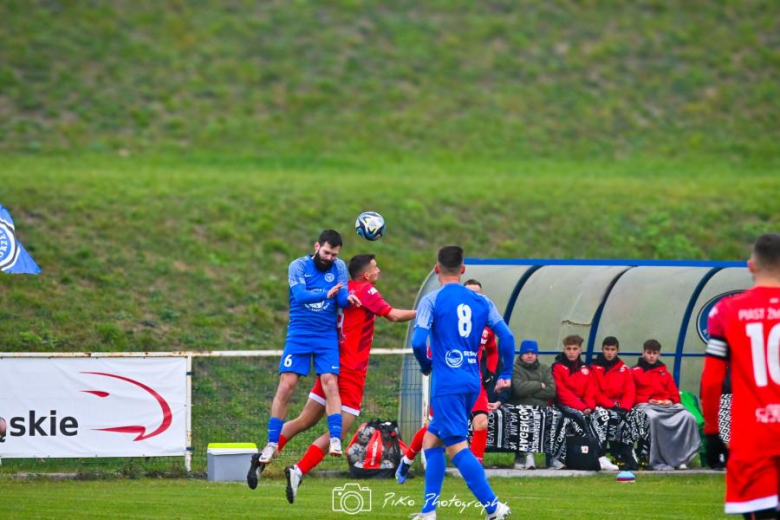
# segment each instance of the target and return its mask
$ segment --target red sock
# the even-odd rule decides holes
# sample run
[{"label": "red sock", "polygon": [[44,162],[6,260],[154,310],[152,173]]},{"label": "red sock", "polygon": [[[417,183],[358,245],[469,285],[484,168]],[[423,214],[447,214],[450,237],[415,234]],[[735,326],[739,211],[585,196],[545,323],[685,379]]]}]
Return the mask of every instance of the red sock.
[{"label": "red sock", "polygon": [[427,430],[427,425],[419,429],[415,435],[412,441],[408,447],[405,455],[409,460],[414,460],[416,456],[422,449],[423,438]]},{"label": "red sock", "polygon": [[303,475],[305,475],[321,462],[325,456],[325,453],[316,445],[312,444],[297,464]]},{"label": "red sock", "polygon": [[277,453],[282,451],[282,450],[288,441],[288,440],[285,436],[280,434],[277,450]]},{"label": "red sock", "polygon": [[487,441],[487,430],[474,430],[473,433],[472,440],[470,448],[473,453],[480,463],[482,463]]}]

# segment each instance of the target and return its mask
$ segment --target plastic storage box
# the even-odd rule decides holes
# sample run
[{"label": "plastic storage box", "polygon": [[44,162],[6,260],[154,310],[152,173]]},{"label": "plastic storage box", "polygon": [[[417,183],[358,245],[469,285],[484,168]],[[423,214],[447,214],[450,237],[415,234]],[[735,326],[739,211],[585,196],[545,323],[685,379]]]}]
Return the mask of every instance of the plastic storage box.
[{"label": "plastic storage box", "polygon": [[209,443],[207,450],[208,481],[224,482],[245,481],[249,467],[250,467],[252,454],[257,453],[257,446],[253,443]]}]

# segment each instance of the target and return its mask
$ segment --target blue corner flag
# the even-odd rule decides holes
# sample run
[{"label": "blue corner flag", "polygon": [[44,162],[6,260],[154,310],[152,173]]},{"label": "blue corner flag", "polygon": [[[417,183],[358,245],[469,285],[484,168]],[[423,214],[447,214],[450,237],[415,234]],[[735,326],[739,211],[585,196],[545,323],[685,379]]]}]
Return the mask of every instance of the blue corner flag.
[{"label": "blue corner flag", "polygon": [[38,274],[42,271],[16,237],[14,224],[9,212],[0,204],[0,271],[11,274]]}]

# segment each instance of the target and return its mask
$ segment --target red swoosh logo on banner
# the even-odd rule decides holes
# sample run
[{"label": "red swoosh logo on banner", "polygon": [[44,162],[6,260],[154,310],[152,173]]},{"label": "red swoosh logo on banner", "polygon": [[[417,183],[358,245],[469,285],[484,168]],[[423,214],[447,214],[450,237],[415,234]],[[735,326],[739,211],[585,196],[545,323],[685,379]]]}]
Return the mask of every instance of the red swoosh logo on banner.
[{"label": "red swoosh logo on banner", "polygon": [[90,390],[84,390],[81,392],[92,394],[102,398],[109,396],[109,393],[104,391]]},{"label": "red swoosh logo on banner", "polygon": [[[137,381],[121,376],[112,374],[96,372],[82,372],[82,373],[114,378],[133,384],[141,388],[153,396],[160,406],[163,414],[163,420],[160,426],[150,434],[146,435],[146,428],[143,426],[132,426],[132,425],[108,428],[94,429],[98,431],[105,431],[122,433],[139,434],[133,441],[138,441],[147,439],[153,437],[162,433],[169,428],[172,423],[172,413],[170,407],[164,398],[151,388]],[[85,391],[97,395],[95,391]],[[105,397],[100,394],[99,397]]]}]

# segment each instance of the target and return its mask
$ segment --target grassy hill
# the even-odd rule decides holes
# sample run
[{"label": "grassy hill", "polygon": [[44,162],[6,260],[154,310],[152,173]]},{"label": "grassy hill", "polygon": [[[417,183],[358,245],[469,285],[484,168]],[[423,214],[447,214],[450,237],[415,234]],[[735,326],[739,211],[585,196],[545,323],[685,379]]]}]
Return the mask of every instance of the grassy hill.
[{"label": "grassy hill", "polygon": [[[71,157],[12,157],[1,160],[3,179],[0,201],[12,211],[20,238],[43,268],[41,277],[0,276],[0,342],[5,350],[133,350],[281,348],[287,316],[286,268],[291,260],[309,252],[322,227],[334,227],[345,235],[344,257],[367,251],[376,252],[384,273],[379,285],[392,305],[410,307],[419,287],[435,261],[436,248],[446,243],[460,243],[474,257],[743,259],[757,233],[778,228],[780,188],[775,172],[745,167],[637,162],[579,164],[562,162],[495,163],[458,161],[382,163],[352,161],[273,164],[259,160],[85,156]],[[381,212],[388,222],[387,236],[377,243],[366,242],[351,231],[356,215],[367,208]],[[378,346],[399,346],[406,327],[380,323],[376,340]]]},{"label": "grassy hill", "polygon": [[204,150],[277,157],[378,155],[393,159],[410,155],[503,158],[552,157],[703,156],[776,164],[780,127],[780,4],[772,0],[663,2],[655,0],[631,1],[414,1],[374,2],[343,0],[330,2],[244,1],[129,1],[93,2],[9,0],[0,5],[0,150]]}]

